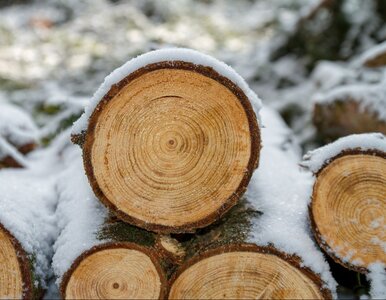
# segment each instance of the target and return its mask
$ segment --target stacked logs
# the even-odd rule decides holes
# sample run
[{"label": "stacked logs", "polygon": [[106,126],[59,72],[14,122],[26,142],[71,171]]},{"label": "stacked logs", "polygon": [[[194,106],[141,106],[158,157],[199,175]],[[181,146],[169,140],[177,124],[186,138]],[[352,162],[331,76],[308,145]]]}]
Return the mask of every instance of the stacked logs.
[{"label": "stacked logs", "polygon": [[313,188],[312,200],[309,209],[312,228],[315,238],[322,249],[336,262],[348,269],[365,274],[369,273],[369,268],[376,263],[386,264],[385,243],[386,238],[385,234],[386,190],[386,137],[379,133],[373,133],[348,136],[340,139],[333,143],[308,153],[302,164],[315,174],[315,182]]},{"label": "stacked logs", "polygon": [[[272,246],[257,246],[250,237],[255,219],[261,214],[250,206],[247,197],[242,198],[254,170],[258,166],[260,149],[260,130],[251,102],[259,109],[259,100],[240,77],[222,63],[191,50],[174,49],[156,51],[135,59],[111,74],[95,95],[91,105],[77,124],[72,139],[82,147],[84,168],[94,194],[108,210],[89,208],[87,218],[81,222],[75,220],[63,228],[62,235],[57,242],[54,263],[63,298],[176,298],[181,299],[204,298],[331,298],[331,293],[318,275],[303,265],[301,258],[281,252]],[[80,203],[84,199],[93,198],[90,190],[77,197],[73,188],[85,179],[69,175],[75,183],[62,188],[64,198]],[[77,249],[69,255],[65,250],[72,247]],[[71,228],[81,232],[74,235]],[[85,241],[83,236],[92,237]]]}]

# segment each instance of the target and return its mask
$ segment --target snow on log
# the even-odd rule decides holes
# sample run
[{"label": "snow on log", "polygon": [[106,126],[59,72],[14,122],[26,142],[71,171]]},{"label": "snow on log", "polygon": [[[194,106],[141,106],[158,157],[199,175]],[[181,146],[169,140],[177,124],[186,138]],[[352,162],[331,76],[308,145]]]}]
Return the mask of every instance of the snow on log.
[{"label": "snow on log", "polygon": [[336,284],[332,277],[327,263],[309,235],[307,227],[307,205],[311,187],[311,176],[299,169],[297,163],[300,157],[290,131],[276,113],[267,109],[262,109],[263,124],[262,137],[264,145],[262,149],[260,166],[254,175],[245,197],[220,220],[207,228],[200,230],[188,240],[182,239],[181,246],[187,252],[184,261],[170,281],[169,299],[209,299],[228,298],[232,299],[281,298],[297,298],[328,299],[335,295]]},{"label": "snow on log", "polygon": [[175,232],[190,232],[208,225],[217,220],[237,202],[244,192],[254,170],[258,164],[260,148],[260,131],[256,116],[260,107],[260,101],[240,76],[228,66],[206,55],[187,49],[164,49],[147,53],[132,60],[109,75],[97,92],[80,120],[74,124],[73,140],[82,145],[86,173],[96,196],[122,219],[130,223],[149,230],[166,233]]},{"label": "snow on log", "polygon": [[[50,255],[52,251],[51,244],[54,238],[55,226],[55,221],[52,217],[53,213],[52,201],[55,199],[48,179],[35,170],[23,169],[5,169],[0,171],[0,299],[40,299],[46,286],[45,282],[50,275]],[[46,180],[46,185],[42,185],[42,180]]]},{"label": "snow on log", "polygon": [[71,164],[63,174],[57,185],[57,189],[59,193],[59,204],[56,212],[61,232],[54,246],[53,268],[63,299],[116,299],[120,298],[131,299],[147,298],[145,299],[164,298],[167,288],[166,278],[161,267],[162,258],[154,249],[156,239],[155,234],[125,223],[110,215],[106,209],[97,201],[88,183],[82,167],[81,154],[78,149],[73,149]]},{"label": "snow on log", "polygon": [[313,122],[320,135],[327,139],[334,139],[351,134],[374,132],[381,132],[386,134],[386,90],[385,81],[379,84],[348,85],[335,88],[324,94],[319,94],[313,98],[314,105]]},{"label": "snow on log", "polygon": [[367,273],[371,265],[378,262],[386,264],[385,214],[386,208],[386,137],[379,133],[348,136],[340,139],[333,143],[308,153],[302,164],[316,174],[310,209],[310,216],[314,235],[321,248],[325,250],[335,261],[348,268],[363,273]]},{"label": "snow on log", "polygon": [[37,141],[37,128],[29,115],[16,106],[1,102],[0,105],[0,169],[3,167],[22,167],[26,164],[23,155],[26,154],[35,148]]},{"label": "snow on log", "polygon": [[361,55],[358,60],[361,65],[372,68],[381,67],[382,67],[386,66],[386,41],[373,47],[368,50]]}]

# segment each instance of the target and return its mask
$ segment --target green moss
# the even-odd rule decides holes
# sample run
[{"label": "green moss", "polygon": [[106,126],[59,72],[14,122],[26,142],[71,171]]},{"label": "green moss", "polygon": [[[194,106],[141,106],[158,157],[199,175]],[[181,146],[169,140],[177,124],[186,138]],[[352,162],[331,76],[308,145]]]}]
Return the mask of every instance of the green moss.
[{"label": "green moss", "polygon": [[197,253],[211,248],[216,248],[224,245],[245,243],[247,241],[252,225],[252,220],[259,217],[261,213],[250,207],[247,202],[246,198],[242,198],[237,205],[230,210],[226,215],[217,222],[206,228],[198,230],[195,235],[188,236],[184,242],[182,237],[178,237],[187,252],[187,257],[191,257]]},{"label": "green moss", "polygon": [[42,293],[43,289],[41,285],[41,278],[38,277],[34,271],[34,267],[36,262],[36,258],[35,254],[31,254],[33,255],[28,255],[28,259],[29,265],[30,274],[32,285],[32,299],[41,299],[42,297]]},{"label": "green moss", "polygon": [[111,219],[105,223],[103,227],[99,232],[97,236],[98,239],[103,240],[107,239],[112,240],[118,242],[131,242],[139,244],[143,246],[147,246],[152,247],[155,243],[155,234],[139,228],[126,223],[117,219]]}]

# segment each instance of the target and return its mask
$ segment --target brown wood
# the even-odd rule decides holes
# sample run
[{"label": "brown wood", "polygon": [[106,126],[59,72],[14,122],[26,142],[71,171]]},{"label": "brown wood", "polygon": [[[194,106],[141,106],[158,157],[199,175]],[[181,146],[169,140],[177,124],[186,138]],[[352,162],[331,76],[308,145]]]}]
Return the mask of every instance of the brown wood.
[{"label": "brown wood", "polygon": [[149,299],[163,299],[167,291],[167,282],[164,270],[169,266],[162,255],[155,250],[156,235],[152,233],[123,222],[112,216],[99,228],[96,228],[97,236],[101,243],[82,253],[71,265],[70,269],[65,272],[60,284],[60,291],[63,299],[138,299],[142,298]]},{"label": "brown wood", "polygon": [[199,230],[195,235],[176,236],[180,241],[179,247],[185,249],[185,256],[184,261],[178,269],[172,275],[169,281],[170,285],[169,298],[174,299],[205,299],[226,298],[239,299],[260,298],[264,299],[271,298],[301,298],[332,299],[331,292],[325,288],[320,277],[309,269],[303,266],[300,258],[280,252],[272,246],[266,247],[260,247],[254,244],[250,237],[252,231],[257,229],[252,225],[260,217],[260,213],[251,208],[247,199],[245,197],[218,222],[204,229]]},{"label": "brown wood", "polygon": [[180,265],[184,260],[186,256],[186,251],[185,249],[178,240],[174,238],[169,235],[158,235],[156,239],[155,246],[155,248],[161,255],[163,257],[167,260],[172,264],[176,265]]},{"label": "brown wood", "polygon": [[386,154],[378,151],[364,151],[357,150],[347,150],[330,160],[317,174],[310,206],[310,216],[313,233],[320,247],[337,262],[345,267],[358,272],[367,273],[368,264],[378,261],[386,263],[386,256],[382,245],[386,240],[384,225],[386,218]]},{"label": "brown wood", "polygon": [[[0,169],[3,168],[22,168],[23,166],[16,160],[11,156],[7,156],[1,159],[0,160]],[[34,143],[29,143],[18,148],[18,151],[22,154],[27,154],[32,151],[36,148],[36,144]]]},{"label": "brown wood", "polygon": [[185,263],[171,279],[170,286],[169,299],[332,299],[330,291],[322,287],[322,282],[319,277],[309,269],[302,266],[300,259],[294,256],[287,255],[272,247],[260,247],[253,244],[231,244],[202,252]]},{"label": "brown wood", "polygon": [[87,175],[96,196],[122,219],[137,226],[153,231],[165,233],[192,232],[196,229],[204,227],[217,220],[236,203],[244,192],[254,170],[258,164],[260,145],[260,132],[251,104],[241,89],[228,79],[224,77],[211,68],[180,61],[151,64],[129,75],[111,88],[101,101],[90,118],[87,133],[72,137],[74,141],[83,145],[84,163]]},{"label": "brown wood", "polygon": [[162,269],[158,261],[158,257],[153,250],[131,243],[108,243],[96,246],[82,254],[73,264],[70,271],[66,273],[61,285],[61,292],[64,299],[164,299],[167,287],[166,280]]},{"label": "brown wood", "polygon": [[386,66],[386,51],[382,52],[381,52],[374,56],[370,58],[363,62],[363,65],[367,67],[373,68],[382,67]]},{"label": "brown wood", "polygon": [[34,292],[38,289],[33,284],[31,266],[26,253],[18,241],[1,223],[0,225],[0,298],[3,299],[9,298],[28,299],[37,299],[37,293]]},{"label": "brown wood", "polygon": [[316,103],[314,107],[313,118],[313,122],[318,131],[318,134],[326,140],[334,140],[345,135],[373,132],[380,132],[386,134],[386,123],[382,120],[374,113],[368,111],[361,108],[359,101],[349,100],[340,101],[338,100],[331,103]]}]

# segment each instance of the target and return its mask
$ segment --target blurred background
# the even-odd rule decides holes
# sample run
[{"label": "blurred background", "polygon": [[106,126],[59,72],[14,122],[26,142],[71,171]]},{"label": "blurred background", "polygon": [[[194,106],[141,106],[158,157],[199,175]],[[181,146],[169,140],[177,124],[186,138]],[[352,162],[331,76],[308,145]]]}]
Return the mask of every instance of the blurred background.
[{"label": "blurred background", "polygon": [[176,46],[193,48],[212,55],[229,64],[244,77],[267,105],[276,108],[292,128],[306,150],[315,147],[319,139],[311,122],[312,97],[340,85],[355,83],[371,84],[383,81],[384,68],[362,68],[358,60],[365,51],[386,40],[386,1],[382,0],[205,0],[81,0],[0,0],[0,101],[13,102],[31,112],[40,129],[39,138],[45,144],[60,130],[69,125],[77,118],[84,105],[111,71],[136,55],[157,48]]},{"label": "blurred background", "polygon": [[[78,118],[86,104],[103,80],[110,72],[130,59],[149,50],[173,46],[188,47],[210,54],[230,65],[247,80],[251,87],[262,99],[264,104],[278,110],[294,133],[288,139],[296,139],[301,143],[304,152],[340,137],[342,132],[326,133],[315,118],[314,106],[320,99],[331,97],[330,92],[343,87],[348,87],[345,98],[358,96],[366,105],[366,109],[385,124],[386,114],[385,68],[386,60],[386,0],[182,0],[34,0],[0,0],[0,112],[5,110],[4,105],[13,105],[24,111],[33,121],[37,129],[36,141],[41,146],[46,147],[57,134],[67,128]],[[340,295],[349,297],[365,293],[366,285],[363,277],[334,265],[335,275],[340,284]],[[384,63],[373,65],[368,59],[384,50]],[[353,86],[361,89],[350,95]],[[358,131],[373,131],[369,128]]]}]

